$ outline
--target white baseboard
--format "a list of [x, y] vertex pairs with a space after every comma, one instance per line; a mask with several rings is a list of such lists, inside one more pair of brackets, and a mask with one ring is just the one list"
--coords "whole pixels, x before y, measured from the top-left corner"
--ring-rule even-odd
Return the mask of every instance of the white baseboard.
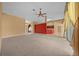
[[26, 35], [26, 33], [22, 33], [24, 34], [18, 34], [12, 35], [2, 36], [1, 39], [6, 38], [14, 37], [24, 35]]

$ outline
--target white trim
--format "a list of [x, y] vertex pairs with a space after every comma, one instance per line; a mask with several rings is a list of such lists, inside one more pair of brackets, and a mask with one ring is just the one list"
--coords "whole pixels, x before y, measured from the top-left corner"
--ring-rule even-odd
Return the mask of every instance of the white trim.
[[26, 35], [26, 33], [22, 33], [24, 34], [18, 34], [12, 35], [2, 36], [1, 39], [6, 38], [14, 37], [24, 35]]

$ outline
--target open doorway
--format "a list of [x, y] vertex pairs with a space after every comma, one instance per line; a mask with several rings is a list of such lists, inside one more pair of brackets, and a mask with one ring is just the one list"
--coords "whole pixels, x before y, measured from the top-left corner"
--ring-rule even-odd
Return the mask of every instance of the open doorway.
[[32, 27], [30, 23], [28, 26], [28, 33], [32, 33]]

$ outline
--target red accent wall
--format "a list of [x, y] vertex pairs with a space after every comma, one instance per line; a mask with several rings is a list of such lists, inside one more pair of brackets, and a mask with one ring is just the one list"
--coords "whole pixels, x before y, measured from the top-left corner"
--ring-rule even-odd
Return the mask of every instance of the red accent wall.
[[39, 33], [46, 34], [46, 23], [41, 23], [43, 24], [35, 24], [34, 29], [35, 27], [35, 33]]

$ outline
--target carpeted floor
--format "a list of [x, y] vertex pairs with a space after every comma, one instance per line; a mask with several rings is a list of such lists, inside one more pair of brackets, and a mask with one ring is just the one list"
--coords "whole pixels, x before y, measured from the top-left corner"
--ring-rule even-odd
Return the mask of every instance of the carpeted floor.
[[68, 56], [73, 55], [73, 51], [70, 45], [68, 44], [70, 43], [63, 38], [58, 37], [54, 36], [51, 37], [46, 35], [36, 34], [32, 34], [27, 36], [25, 35], [14, 37], [2, 39], [2, 45], [1, 50], [2, 48], [1, 52], [2, 54], [0, 55], [7, 56]]

